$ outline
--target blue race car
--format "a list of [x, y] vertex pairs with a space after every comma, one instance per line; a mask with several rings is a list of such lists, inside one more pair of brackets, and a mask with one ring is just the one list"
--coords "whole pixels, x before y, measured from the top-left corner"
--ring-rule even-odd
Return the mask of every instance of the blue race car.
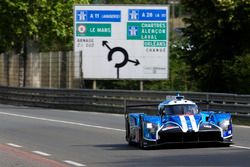
[[174, 99], [168, 99], [162, 102], [158, 106], [158, 110], [157, 114], [153, 115], [142, 113], [129, 113], [125, 112], [125, 117], [126, 139], [129, 144], [138, 144], [140, 148], [144, 149], [143, 148], [160, 145], [174, 143], [199, 143], [208, 142], [223, 143], [229, 146], [232, 142], [232, 121], [231, 114], [223, 112], [205, 111], [199, 111], [197, 104], [189, 100], [184, 99], [184, 96], [177, 95]]

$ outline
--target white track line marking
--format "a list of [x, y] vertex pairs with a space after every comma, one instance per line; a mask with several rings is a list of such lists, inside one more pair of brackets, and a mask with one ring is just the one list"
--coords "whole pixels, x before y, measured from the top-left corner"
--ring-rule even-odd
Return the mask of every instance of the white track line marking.
[[32, 151], [33, 153], [44, 156], [51, 156], [51, 154], [46, 153], [39, 151]]
[[13, 147], [17, 148], [21, 148], [22, 146], [11, 143], [7, 143], [7, 145]]
[[250, 126], [238, 125], [232, 125], [235, 127], [241, 128], [245, 128], [250, 129]]
[[60, 123], [68, 124], [73, 125], [75, 125], [87, 127], [97, 128], [101, 129], [110, 130], [124, 132], [126, 131], [122, 129], [120, 129], [107, 127], [94, 125], [80, 123], [74, 122], [65, 121], [52, 119], [44, 118], [40, 117], [36, 117], [24, 115], [10, 113], [0, 112], [0, 114], [5, 115], [19, 117], [32, 119], [46, 121]]
[[124, 117], [124, 115], [120, 114], [110, 114], [113, 116], [120, 117]]
[[73, 165], [79, 167], [81, 167], [86, 166], [86, 165], [78, 163], [73, 161], [68, 160], [64, 160], [66, 161], [62, 161], [68, 164]]
[[244, 149], [250, 150], [250, 147], [241, 146], [235, 145], [229, 145], [232, 147]]

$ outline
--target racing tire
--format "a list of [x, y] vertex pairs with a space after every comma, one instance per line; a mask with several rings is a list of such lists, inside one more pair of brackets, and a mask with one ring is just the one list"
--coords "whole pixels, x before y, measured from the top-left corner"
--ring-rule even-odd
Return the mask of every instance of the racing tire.
[[144, 138], [144, 136], [143, 131], [144, 131], [143, 127], [143, 123], [142, 116], [140, 116], [140, 123], [139, 138], [139, 148], [144, 149], [145, 149]]
[[128, 143], [128, 145], [132, 146], [131, 145], [133, 144], [131, 139], [130, 132], [130, 127], [128, 117], [127, 115], [125, 121], [126, 136], [125, 138]]
[[224, 147], [230, 147], [231, 144], [232, 146], [232, 143], [222, 143], [221, 145]]
[[139, 148], [144, 149], [145, 149], [144, 141], [143, 136], [143, 132], [144, 131], [140, 130], [140, 134], [139, 143]]

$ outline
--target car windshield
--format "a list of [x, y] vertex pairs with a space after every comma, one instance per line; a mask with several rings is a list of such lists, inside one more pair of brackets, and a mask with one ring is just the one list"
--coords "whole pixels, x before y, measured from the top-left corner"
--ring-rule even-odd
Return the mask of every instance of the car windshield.
[[197, 105], [193, 104], [183, 104], [181, 105], [169, 105], [165, 106], [164, 111], [165, 114], [168, 115], [176, 115], [191, 114], [196, 114], [198, 113], [198, 109]]

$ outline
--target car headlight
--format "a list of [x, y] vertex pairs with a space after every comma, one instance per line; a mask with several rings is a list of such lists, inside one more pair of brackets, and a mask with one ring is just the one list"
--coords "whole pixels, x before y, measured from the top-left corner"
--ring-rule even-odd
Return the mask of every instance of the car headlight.
[[158, 128], [158, 125], [156, 124], [147, 122], [146, 125], [147, 130], [151, 133], [155, 134]]
[[221, 128], [225, 131], [227, 131], [229, 127], [230, 123], [230, 120], [224, 120], [219, 123], [221, 124], [219, 124]]

